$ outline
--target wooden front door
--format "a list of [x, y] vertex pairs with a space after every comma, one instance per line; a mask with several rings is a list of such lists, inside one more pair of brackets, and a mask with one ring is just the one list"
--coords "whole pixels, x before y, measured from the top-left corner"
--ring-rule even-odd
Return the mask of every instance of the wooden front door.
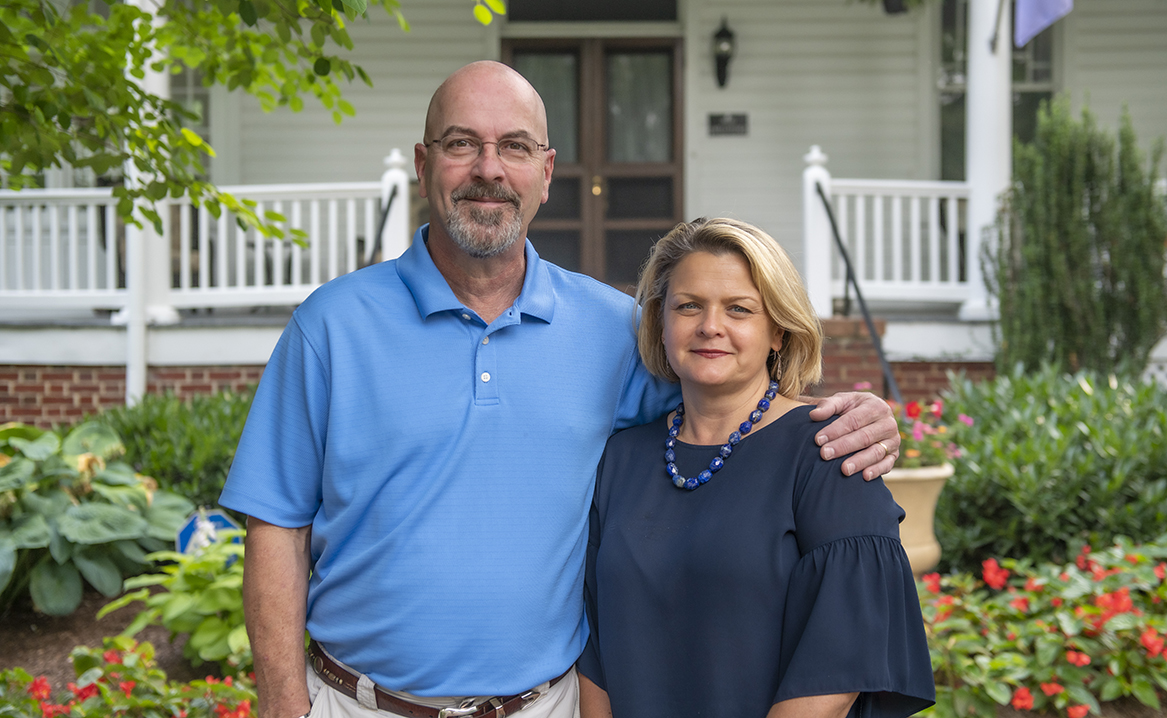
[[503, 59], [533, 83], [547, 106], [550, 144], [556, 149], [556, 164], [548, 202], [540, 209], [528, 234], [541, 256], [568, 269], [584, 272], [617, 288], [631, 292], [652, 243], [670, 230], [682, 217], [682, 150], [680, 46], [676, 39], [646, 39], [510, 40], [503, 44]]

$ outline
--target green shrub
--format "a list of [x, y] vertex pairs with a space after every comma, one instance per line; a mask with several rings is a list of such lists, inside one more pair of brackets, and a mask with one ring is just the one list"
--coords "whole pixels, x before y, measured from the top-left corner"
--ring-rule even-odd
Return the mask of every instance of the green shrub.
[[1154, 189], [1164, 144], [1158, 141], [1149, 163], [1140, 152], [1128, 112], [1123, 113], [1117, 139], [1099, 126], [1086, 108], [1078, 122], [1072, 115], [1068, 97], [1063, 96], [1039, 109], [1036, 136], [1032, 144], [1014, 146], [1014, 184], [1002, 203], [996, 252], [986, 243], [986, 282], [1000, 304], [998, 367], [1006, 371], [1019, 361], [1033, 371], [1046, 361], [1068, 370], [1143, 372], [1153, 347], [1167, 332], [1167, 281], [1164, 276], [1167, 211]]
[[1008, 559], [987, 559], [975, 574], [926, 575], [918, 586], [937, 686], [937, 703], [931, 714], [944, 717], [996, 716], [998, 705], [1076, 718], [1099, 714], [1099, 703], [1129, 696], [1158, 711], [1161, 707], [1156, 688], [1167, 691], [1167, 656], [1164, 652], [1167, 627], [1167, 537], [1140, 547], [1123, 538], [1105, 551], [1093, 552], [1085, 545], [1074, 563], [1063, 566]]
[[972, 570], [990, 556], [1024, 556], [1034, 561], [1065, 562], [1073, 544], [1087, 541], [1096, 545], [1108, 545], [1120, 534], [1142, 542], [1157, 536], [1167, 524], [1167, 390], [1153, 383], [1144, 383], [1083, 371], [1068, 376], [1048, 366], [1029, 374], [1019, 368], [982, 384], [954, 377], [947, 398], [949, 410], [975, 417], [976, 422], [961, 433], [961, 456], [955, 460], [955, 472], [939, 498], [935, 527], [943, 551], [942, 570]]
[[252, 677], [242, 676], [220, 680], [211, 677], [186, 683], [168, 681], [166, 674], [155, 667], [153, 645], [124, 638], [107, 638], [103, 649], [80, 647], [73, 650], [71, 657], [78, 680], [67, 685], [68, 692], [55, 688], [42, 676], [35, 678], [20, 668], [0, 671], [0, 715], [9, 718], [53, 718], [58, 715], [73, 718], [253, 718], [256, 698]]
[[[182, 554], [168, 551], [151, 554], [150, 559], [165, 563], [160, 573], [137, 576], [126, 581], [126, 589], [140, 589], [126, 594], [102, 608], [97, 615], [99, 619], [108, 613], [140, 600], [146, 606], [122, 633], [123, 637], [132, 637], [148, 625], [164, 625], [171, 633], [171, 639], [181, 633], [190, 635], [184, 647], [184, 655], [194, 667], [208, 661], [218, 662], [222, 675], [239, 675], [253, 671], [251, 648], [244, 624], [242, 589], [244, 546], [231, 540], [244, 535], [244, 531], [221, 531], [214, 542], [196, 554]], [[160, 586], [164, 591], [150, 592], [149, 586]]]
[[216, 506], [232, 461], [253, 396], [253, 391], [241, 393], [222, 393], [215, 395], [197, 395], [185, 400], [172, 395], [147, 395], [135, 406], [110, 409], [94, 418], [111, 427], [122, 436], [126, 447], [125, 459], [139, 471], [155, 478], [161, 486], [186, 496], [199, 506]]
[[89, 421], [76, 426], [65, 436], [19, 424], [0, 425], [0, 613], [28, 590], [36, 608], [52, 616], [73, 613], [82, 598], [82, 578], [106, 596], [121, 594], [124, 576], [138, 573], [148, 566], [147, 552], [159, 550], [174, 541], [178, 527], [194, 507], [183, 497], [158, 489], [153, 479], [135, 473], [127, 464], [114, 461], [124, 450], [119, 438], [108, 426]]

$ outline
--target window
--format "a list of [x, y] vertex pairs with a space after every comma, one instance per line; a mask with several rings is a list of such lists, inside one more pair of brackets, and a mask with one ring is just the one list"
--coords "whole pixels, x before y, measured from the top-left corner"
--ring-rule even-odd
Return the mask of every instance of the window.
[[[941, 13], [941, 47], [939, 87], [941, 162], [941, 180], [965, 180], [966, 68], [968, 0], [944, 0]], [[1031, 141], [1035, 135], [1037, 110], [1041, 102], [1052, 97], [1054, 89], [1053, 49], [1052, 28], [1047, 28], [1023, 48], [1013, 48], [1013, 131], [1016, 138], [1024, 142]]]

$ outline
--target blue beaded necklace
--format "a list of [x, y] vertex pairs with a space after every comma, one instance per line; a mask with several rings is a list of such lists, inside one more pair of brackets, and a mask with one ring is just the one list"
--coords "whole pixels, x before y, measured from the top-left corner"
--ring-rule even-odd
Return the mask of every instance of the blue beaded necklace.
[[731, 433], [726, 443], [720, 449], [707, 468], [694, 477], [687, 479], [681, 475], [675, 464], [675, 448], [680, 429], [684, 420], [684, 406], [683, 402], [678, 405], [675, 416], [669, 429], [664, 456], [666, 472], [673, 484], [678, 488], [692, 490], [709, 481], [713, 474], [720, 470], [742, 438], [752, 430], [754, 424], [760, 421], [763, 415], [770, 407], [770, 402], [775, 399], [779, 386], [777, 382], [771, 381], [767, 390], [754, 411], [750, 413], [748, 420], [740, 424], [739, 429]]

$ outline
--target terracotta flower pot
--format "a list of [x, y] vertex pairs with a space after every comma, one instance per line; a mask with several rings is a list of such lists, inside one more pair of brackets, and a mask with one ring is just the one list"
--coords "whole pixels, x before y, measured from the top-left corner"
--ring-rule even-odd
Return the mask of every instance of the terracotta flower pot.
[[941, 548], [934, 533], [934, 514], [938, 497], [946, 481], [954, 472], [953, 465], [946, 463], [942, 465], [916, 468], [897, 468], [882, 477], [895, 499], [907, 514], [900, 526], [901, 541], [909, 558], [913, 572], [917, 578], [937, 564], [941, 555]]

